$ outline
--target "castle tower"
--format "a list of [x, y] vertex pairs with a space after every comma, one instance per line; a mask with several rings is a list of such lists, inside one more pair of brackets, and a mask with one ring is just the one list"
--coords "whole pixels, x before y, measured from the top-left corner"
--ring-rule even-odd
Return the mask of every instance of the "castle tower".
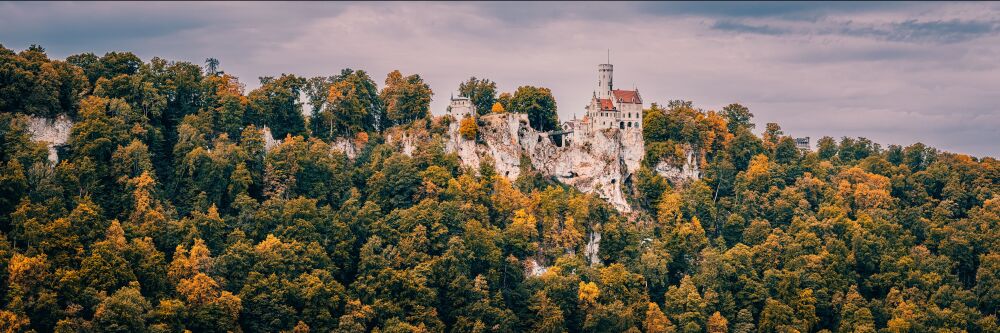
[[455, 97], [452, 95], [449, 106], [448, 111], [456, 120], [460, 120], [466, 117], [474, 117], [476, 114], [475, 107], [469, 98], [463, 96]]
[[607, 99], [611, 98], [612, 92], [613, 82], [613, 65], [609, 63], [607, 64], [600, 64], [598, 69], [599, 73], [598, 87], [597, 91], [599, 99]]

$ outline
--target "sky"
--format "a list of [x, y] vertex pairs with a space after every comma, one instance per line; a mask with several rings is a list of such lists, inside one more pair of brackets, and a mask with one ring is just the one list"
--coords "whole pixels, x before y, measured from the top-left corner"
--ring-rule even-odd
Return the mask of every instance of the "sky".
[[365, 69], [381, 87], [386, 74], [392, 70], [421, 75], [434, 91], [432, 113], [442, 114], [459, 83], [473, 76], [495, 80], [500, 91], [512, 92], [524, 84], [551, 88], [562, 120], [581, 114], [597, 85], [597, 65], [607, 61], [609, 49], [616, 89], [638, 88], [646, 104], [679, 99], [694, 101], [694, 106], [713, 111], [735, 101], [750, 108], [759, 132], [767, 122], [778, 122], [787, 135], [812, 138], [813, 146], [819, 137], [866, 137], [885, 146], [921, 142], [945, 151], [982, 156], [1000, 157], [1000, 3], [808, 2], [713, 3], [657, 2], [510, 3], [394, 2], [381, 3], [153, 2], [0, 2], [0, 44], [17, 51], [39, 43], [54, 59], [85, 52], [132, 51], [146, 61], [154, 57], [202, 64], [207, 57], [219, 58], [223, 71], [238, 76], [249, 90], [259, 86], [258, 77], [290, 73], [307, 77], [337, 74], [342, 68]]

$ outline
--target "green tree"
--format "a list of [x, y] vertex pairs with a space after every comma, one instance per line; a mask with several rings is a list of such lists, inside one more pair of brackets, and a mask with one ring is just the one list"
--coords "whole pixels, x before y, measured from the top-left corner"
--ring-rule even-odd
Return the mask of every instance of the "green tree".
[[753, 115], [747, 107], [737, 103], [732, 103], [722, 108], [721, 114], [727, 121], [728, 129], [730, 133], [737, 133], [740, 128], [751, 130], [756, 126], [751, 122]]
[[976, 292], [979, 298], [979, 301], [983, 310], [988, 313], [994, 312], [1000, 308], [1000, 254], [993, 253], [985, 254], [980, 257], [980, 265], [976, 275]]
[[105, 239], [93, 245], [89, 256], [84, 258], [81, 264], [80, 273], [84, 280], [92, 288], [98, 291], [111, 292], [127, 286], [130, 282], [137, 281], [129, 263], [122, 250], [127, 248], [128, 244], [121, 226], [117, 221], [113, 221], [106, 233]]
[[350, 136], [356, 133], [367, 131], [381, 131], [390, 125], [386, 115], [384, 104], [380, 96], [375, 83], [364, 71], [356, 71], [349, 69], [344, 69], [339, 75], [331, 78], [328, 83], [326, 98], [310, 98], [310, 101], [316, 109], [319, 100], [325, 101], [321, 110], [313, 113], [310, 123], [314, 134], [328, 140], [338, 136]]
[[830, 159], [838, 154], [838, 148], [834, 139], [828, 136], [824, 136], [818, 140], [817, 145], [817, 152], [820, 158], [826, 160]]
[[531, 304], [529, 308], [533, 311], [535, 318], [531, 327], [530, 331], [537, 333], [558, 333], [566, 331], [563, 314], [563, 312], [558, 305], [553, 303], [552, 300], [542, 291], [538, 291], [532, 298]]
[[303, 78], [288, 74], [283, 74], [279, 77], [260, 77], [261, 87], [250, 92], [248, 96], [250, 108], [252, 112], [248, 117], [248, 122], [257, 125], [266, 125], [270, 127], [274, 136], [278, 138], [282, 138], [289, 134], [294, 135], [305, 135], [305, 125], [302, 107], [299, 97], [307, 81]]
[[793, 309], [780, 301], [768, 298], [766, 304], [761, 312], [759, 323], [760, 330], [767, 332], [789, 332], [796, 331], [794, 324], [795, 318]]
[[494, 112], [493, 108], [497, 98], [496, 83], [487, 79], [479, 79], [474, 76], [464, 82], [460, 83], [459, 88], [459, 92], [460, 96], [464, 96], [469, 98], [475, 106], [476, 111], [480, 115], [485, 115]]
[[206, 58], [205, 62], [206, 66], [205, 70], [207, 75], [216, 75], [218, 72], [219, 74], [218, 67], [220, 63], [216, 58]]
[[550, 131], [559, 128], [556, 102], [551, 92], [548, 88], [529, 86], [520, 86], [514, 94], [509, 103], [511, 105], [505, 107], [508, 111], [527, 114], [531, 127], [540, 131]]
[[665, 295], [664, 311], [671, 317], [676, 318], [679, 332], [695, 332], [702, 331], [705, 326], [705, 320], [709, 317], [707, 313], [707, 305], [702, 296], [698, 291], [690, 277], [686, 276], [681, 280], [680, 286], [671, 286]]
[[151, 305], [147, 299], [143, 297], [138, 289], [134, 284], [123, 288], [116, 291], [110, 296], [103, 300], [94, 313], [94, 324], [97, 332], [146, 332], [145, 320], [147, 313], [150, 309]]
[[379, 96], [385, 103], [388, 120], [394, 125], [402, 125], [410, 123], [416, 120], [426, 118], [430, 114], [429, 107], [433, 93], [430, 88], [423, 80], [420, 76], [416, 74], [404, 77], [397, 69], [387, 75], [385, 82], [385, 86], [380, 93]]
[[840, 321], [837, 332], [875, 332], [875, 327], [873, 315], [867, 304], [866, 300], [858, 293], [857, 288], [852, 286], [846, 297], [845, 302], [841, 308]]

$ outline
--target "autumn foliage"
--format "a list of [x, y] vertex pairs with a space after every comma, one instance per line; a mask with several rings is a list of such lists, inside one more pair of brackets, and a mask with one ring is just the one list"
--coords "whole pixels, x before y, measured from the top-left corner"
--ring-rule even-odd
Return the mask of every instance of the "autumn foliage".
[[[703, 110], [686, 101], [673, 101], [644, 110], [645, 161], [620, 185], [634, 211], [621, 214], [603, 199], [544, 176], [525, 162], [517, 178], [502, 173], [492, 158], [470, 167], [448, 148], [449, 123], [429, 114], [430, 88], [417, 74], [389, 73], [381, 90], [365, 71], [351, 69], [308, 79], [289, 74], [265, 78], [250, 92], [214, 58], [207, 70], [196, 64], [152, 58], [146, 63], [132, 53], [82, 54], [55, 61], [37, 46], [18, 52], [0, 47], [0, 224], [0, 326], [4, 332], [886, 332], [996, 332], [1000, 302], [1000, 162], [940, 151], [922, 144], [882, 146], [865, 138], [820, 138], [816, 151], [799, 150], [776, 122], [763, 127], [764, 135], [755, 134], [750, 108], [734, 103], [719, 111]], [[555, 101], [548, 89], [528, 86], [497, 95], [493, 81], [473, 78], [459, 87], [491, 112], [524, 112], [545, 131], [556, 126]], [[51, 161], [47, 145], [31, 140], [30, 118], [61, 116], [73, 120], [67, 141]], [[666, 178], [657, 165], [690, 155], [701, 173], [697, 179]], [[474, 140], [479, 130], [471, 116], [458, 124], [463, 139]], [[357, 149], [342, 152], [344, 141]]]
[[459, 132], [462, 137], [467, 140], [473, 140], [477, 137], [478, 131], [478, 126], [474, 117], [467, 117], [462, 119], [460, 123]]

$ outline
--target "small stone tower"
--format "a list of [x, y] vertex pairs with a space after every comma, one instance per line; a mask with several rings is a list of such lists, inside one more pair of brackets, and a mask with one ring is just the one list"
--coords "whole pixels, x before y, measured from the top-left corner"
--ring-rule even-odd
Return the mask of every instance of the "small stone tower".
[[449, 109], [449, 114], [457, 120], [460, 120], [466, 117], [474, 117], [476, 114], [475, 107], [471, 101], [468, 97], [461, 96], [457, 97], [452, 96], [450, 100]]

